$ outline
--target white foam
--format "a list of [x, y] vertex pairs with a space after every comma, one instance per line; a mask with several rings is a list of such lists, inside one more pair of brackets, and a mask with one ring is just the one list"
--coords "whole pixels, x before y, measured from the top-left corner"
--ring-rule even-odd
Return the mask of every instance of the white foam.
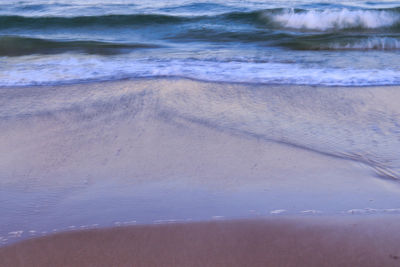
[[153, 223], [156, 224], [165, 224], [172, 223], [176, 223], [182, 220], [176, 219], [166, 219], [164, 220], [154, 220]]
[[280, 209], [276, 210], [273, 210], [269, 213], [272, 214], [279, 214], [284, 213], [287, 211], [284, 209]]
[[9, 236], [12, 237], [21, 237], [24, 231], [20, 230], [18, 231], [13, 231], [8, 233]]
[[[372, 37], [367, 39], [352, 43], [336, 43], [330, 44], [327, 48], [335, 50], [396, 50], [400, 49], [400, 40], [395, 38], [385, 37]], [[323, 48], [325, 47], [320, 47]]]
[[400, 84], [400, 69], [366, 69], [309, 67], [294, 63], [256, 62], [230, 61], [232, 62], [204, 60], [140, 60], [118, 57], [113, 58], [103, 57], [65, 54], [61, 55], [43, 56], [34, 58], [30, 57], [21, 57], [16, 63], [14, 59], [4, 61], [0, 73], [0, 86], [19, 86], [49, 84], [69, 83], [94, 80], [110, 80], [140, 77], [174, 76], [198, 79], [207, 81], [259, 83], [286, 84], [333, 85], [353, 86], [380, 85], [387, 85]]
[[365, 208], [363, 209], [352, 209], [347, 211], [348, 214], [373, 214], [382, 212], [383, 210], [376, 209], [370, 208]]
[[398, 14], [388, 11], [366, 10], [350, 10], [346, 9], [336, 10], [310, 10], [302, 12], [295, 12], [292, 8], [279, 14], [269, 15], [265, 14], [279, 25], [286, 28], [298, 29], [317, 30], [322, 31], [332, 29], [342, 29], [359, 27], [371, 29], [392, 26], [400, 21], [400, 18]]
[[320, 214], [321, 212], [322, 211], [314, 210], [305, 210], [300, 212], [303, 214]]

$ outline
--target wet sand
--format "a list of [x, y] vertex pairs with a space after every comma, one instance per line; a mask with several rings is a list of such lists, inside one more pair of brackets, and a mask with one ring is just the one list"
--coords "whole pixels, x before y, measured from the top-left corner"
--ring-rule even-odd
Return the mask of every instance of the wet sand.
[[273, 218], [262, 220], [228, 221], [218, 221], [197, 223], [136, 226], [69, 232], [28, 240], [0, 249], [1, 267], [38, 266], [45, 267], [70, 266], [254, 266], [400, 266], [400, 225], [397, 224], [399, 216], [316, 217], [295, 217]]
[[[183, 79], [145, 79], [141, 80], [48, 87], [4, 88], [0, 91], [0, 147], [5, 153], [0, 153], [0, 226], [1, 266], [18, 266], [16, 261], [26, 259], [28, 266], [124, 266], [178, 266], [225, 266], [291, 266], [320, 266], [324, 263], [333, 266], [380, 266], [398, 263], [398, 228], [395, 224], [400, 205], [398, 176], [400, 116], [398, 87], [356, 88], [334, 88], [209, 83]], [[71, 229], [85, 229], [96, 226], [103, 228], [126, 224], [128, 222], [144, 226], [75, 232], [24, 241], [30, 238]], [[266, 217], [299, 216], [314, 213], [309, 219], [262, 220]], [[160, 221], [192, 222], [188, 224], [152, 225]], [[196, 223], [222, 217], [228, 221], [222, 222]], [[356, 221], [352, 214], [365, 214]], [[256, 221], [232, 221], [245, 218]]]

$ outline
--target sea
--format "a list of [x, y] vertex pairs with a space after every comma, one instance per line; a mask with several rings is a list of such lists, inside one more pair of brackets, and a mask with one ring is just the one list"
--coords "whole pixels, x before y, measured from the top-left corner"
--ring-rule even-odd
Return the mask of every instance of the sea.
[[0, 0], [0, 86], [21, 86], [129, 79], [140, 77], [182, 77], [211, 81], [226, 82], [347, 86], [400, 85], [400, 1], [318, 1], [302, 0], [298, 1], [230, 0], [197, 1], [185, 0], [132, 0], [71, 0], [37, 1]]
[[0, 0], [0, 246], [53, 233], [100, 227], [234, 219], [262, 219], [278, 216], [300, 217], [305, 216], [400, 216], [400, 1], [344, 1], [186, 0], [30, 0]]

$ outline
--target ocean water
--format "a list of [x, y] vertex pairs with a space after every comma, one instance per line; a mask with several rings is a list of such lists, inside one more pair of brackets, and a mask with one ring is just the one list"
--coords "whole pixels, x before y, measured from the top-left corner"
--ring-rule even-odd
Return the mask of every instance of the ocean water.
[[141, 77], [185, 77], [209, 81], [280, 84], [367, 86], [372, 85], [400, 85], [400, 2], [396, 1], [268, 1], [254, 0], [198, 1], [182, 0], [160, 1], [150, 0], [124, 1], [68, 0], [42, 1], [0, 0], [0, 86], [18, 86], [126, 79]]
[[279, 216], [400, 214], [400, 7], [400, 1], [264, 1], [259, 0], [193, 1], [189, 0], [147, 1], [78, 0], [30, 1], [0, 0], [0, 247], [23, 239], [55, 232], [96, 227], [188, 221]]

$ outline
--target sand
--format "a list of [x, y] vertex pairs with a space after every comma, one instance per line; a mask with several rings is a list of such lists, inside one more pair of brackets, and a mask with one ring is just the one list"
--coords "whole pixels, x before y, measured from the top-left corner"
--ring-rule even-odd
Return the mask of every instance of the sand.
[[[255, 85], [212, 83], [183, 79], [143, 79], [141, 80], [46, 87], [4, 88], [0, 91], [0, 148], [7, 153], [0, 153], [0, 261], [0, 266], [273, 266], [393, 266], [399, 265], [397, 216], [388, 213], [400, 213], [399, 160], [398, 120], [400, 112], [398, 102], [400, 91], [398, 87], [357, 88]], [[66, 233], [24, 241], [43, 232], [57, 232], [94, 225], [104, 228], [133, 221], [142, 226]], [[153, 226], [156, 221], [206, 221], [222, 217], [228, 221]], [[296, 217], [310, 213], [317, 215], [307, 219]], [[253, 219], [246, 221], [234, 221], [239, 218]], [[279, 218], [265, 220], [269, 215]], [[365, 216], [353, 217], [354, 212]]]
[[371, 217], [358, 217], [308, 217], [298, 218], [290, 217], [260, 220], [228, 221], [220, 221], [196, 223], [137, 226], [69, 232], [29, 240], [0, 249], [0, 267], [36, 266], [44, 267], [69, 266], [233, 266], [369, 266], [400, 266], [400, 227], [397, 223], [399, 216]]

